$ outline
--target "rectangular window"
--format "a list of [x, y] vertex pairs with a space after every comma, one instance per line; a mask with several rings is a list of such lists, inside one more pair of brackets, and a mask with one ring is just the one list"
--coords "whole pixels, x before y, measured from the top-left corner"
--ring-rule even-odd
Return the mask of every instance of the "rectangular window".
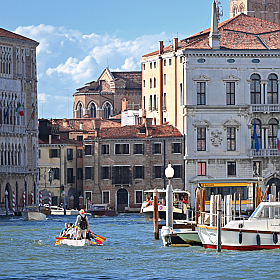
[[183, 63], [184, 59], [184, 57], [182, 56], [180, 56], [180, 63]]
[[92, 179], [92, 167], [85, 167], [85, 179], [87, 180], [88, 179]]
[[161, 143], [154, 143], [153, 146], [153, 154], [161, 154]]
[[77, 136], [77, 141], [81, 141], [82, 143], [83, 139], [83, 136]]
[[136, 190], [135, 193], [135, 203], [138, 204], [142, 204], [143, 200], [143, 191], [141, 190]]
[[181, 154], [182, 152], [182, 147], [181, 143], [172, 143], [172, 153]]
[[109, 198], [110, 196], [109, 197], [110, 192], [108, 191], [102, 191], [102, 203], [105, 204], [109, 204], [110, 202]]
[[58, 168], [52, 168], [53, 174], [53, 179], [59, 180], [60, 176], [59, 178], [60, 169]]
[[228, 127], [227, 130], [227, 151], [235, 151], [236, 149], [236, 128]]
[[134, 144], [134, 154], [144, 154], [144, 144]]
[[143, 64], [143, 70], [145, 70], [145, 64]]
[[134, 179], [144, 179], [144, 166], [134, 166]]
[[41, 158], [41, 150], [39, 148], [39, 158]]
[[150, 95], [149, 102], [149, 110], [152, 111], [152, 95]]
[[236, 162], [227, 162], [227, 172], [228, 176], [236, 176]]
[[169, 59], [169, 66], [172, 66], [172, 59]]
[[78, 158], [82, 158], [83, 157], [83, 153], [82, 149], [78, 149], [77, 152], [77, 156]]
[[226, 85], [226, 99], [227, 105], [235, 105], [235, 82], [227, 82]]
[[101, 170], [101, 177], [103, 180], [106, 179], [110, 179], [110, 166], [103, 166]]
[[144, 79], [143, 82], [143, 86], [145, 89], [146, 84]]
[[73, 159], [73, 149], [69, 149], [71, 148], [67, 149], [67, 159], [68, 161], [72, 161]]
[[174, 173], [173, 179], [174, 178], [182, 178], [182, 165], [173, 165]]
[[82, 180], [83, 178], [83, 168], [78, 168], [77, 171], [78, 180]]
[[157, 179], [162, 178], [162, 166], [154, 166], [154, 178]]
[[155, 94], [153, 98], [154, 99], [153, 102], [153, 109], [154, 111], [157, 110], [157, 97]]
[[253, 176], [262, 176], [261, 163], [260, 161], [257, 161], [253, 162]]
[[163, 60], [163, 65], [166, 66], [166, 59]]
[[73, 173], [73, 168], [67, 168], [67, 184], [73, 183], [74, 182]]
[[152, 69], [152, 62], [150, 62], [150, 69]]
[[164, 74], [163, 78], [163, 82], [165, 86], [166, 85], [167, 79], [166, 78], [166, 74]]
[[198, 162], [197, 165], [197, 176], [206, 176], [206, 162]]
[[143, 98], [143, 109], [146, 109], [146, 99], [144, 95]]
[[205, 99], [206, 89], [206, 83], [204, 82], [198, 82], [197, 85], [197, 105], [205, 105], [206, 103]]
[[156, 69], [156, 67], [157, 63], [155, 61], [154, 63], [154, 69]]
[[104, 154], [109, 154], [107, 155], [111, 154], [109, 152], [109, 146], [110, 148], [109, 144], [102, 144], [101, 147], [101, 154], [106, 155]]
[[180, 103], [180, 106], [183, 106], [184, 105], [184, 101], [182, 100], [184, 100], [183, 95], [183, 85], [184, 84], [180, 83], [179, 88]]
[[197, 128], [197, 151], [206, 151], [206, 128], [202, 127], [203, 128]]
[[56, 158], [60, 157], [60, 150], [58, 149], [50, 149], [49, 152], [49, 158]]
[[162, 110], [166, 110], [166, 93], [164, 93], [163, 96], [163, 106]]
[[115, 154], [129, 154], [129, 144], [115, 144]]
[[113, 166], [112, 169], [112, 184], [117, 185], [131, 184], [132, 180], [131, 175], [131, 167], [129, 166]]
[[92, 145], [85, 145], [85, 155], [92, 155]]

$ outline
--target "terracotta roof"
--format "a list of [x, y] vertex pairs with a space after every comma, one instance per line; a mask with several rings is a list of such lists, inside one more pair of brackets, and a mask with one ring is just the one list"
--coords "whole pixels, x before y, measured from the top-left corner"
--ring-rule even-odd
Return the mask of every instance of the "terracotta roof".
[[[51, 144], [64, 144], [73, 145], [77, 145], [81, 146], [83, 142], [75, 140], [61, 137], [60, 138], [56, 137], [52, 137], [51, 142]], [[39, 139], [39, 144], [49, 144], [49, 140], [48, 139], [44, 140], [43, 139]]]
[[[220, 43], [221, 49], [229, 49], [242, 50], [246, 49], [251, 50], [261, 49], [265, 50], [274, 49], [280, 49], [280, 25], [273, 23], [254, 17], [243, 14], [240, 14], [219, 24]], [[178, 42], [178, 49], [211, 49], [209, 45], [209, 35], [212, 28], [209, 28], [186, 38]], [[163, 49], [163, 54], [172, 51], [172, 44]], [[149, 56], [158, 55], [158, 51], [157, 51], [144, 55], [143, 58]]]
[[120, 79], [124, 80], [126, 83], [126, 88], [129, 89], [142, 88], [142, 72], [140, 71], [130, 71], [126, 72], [111, 72], [115, 79], [115, 80]]
[[13, 39], [23, 40], [33, 42], [39, 44], [39, 43], [34, 40], [31, 39], [18, 34], [12, 32], [4, 29], [0, 28], [0, 37], [3, 37]]
[[[161, 124], [163, 125], [152, 125], [150, 129], [148, 137], [145, 132], [145, 126], [141, 125], [131, 125], [127, 126], [119, 127], [102, 128], [99, 133], [99, 137], [102, 139], [123, 139], [152, 138], [166, 138], [181, 137], [183, 136], [177, 128], [171, 125], [165, 124]], [[90, 137], [86, 139], [92, 139], [94, 138]], [[143, 130], [144, 128], [144, 132], [143, 134]], [[141, 131], [142, 133], [139, 132]]]

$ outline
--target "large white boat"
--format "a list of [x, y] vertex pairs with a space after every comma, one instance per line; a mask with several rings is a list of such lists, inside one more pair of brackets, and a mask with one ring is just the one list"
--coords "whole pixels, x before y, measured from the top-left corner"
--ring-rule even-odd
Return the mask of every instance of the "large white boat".
[[[186, 219], [186, 213], [188, 206], [189, 192], [182, 190], [178, 189], [174, 189], [173, 192], [173, 216], [174, 220], [182, 220]], [[143, 214], [145, 218], [153, 218], [154, 207], [152, 199], [153, 199], [153, 194], [154, 190], [148, 190], [144, 192], [145, 201], [142, 204], [140, 213], [142, 213]], [[165, 220], [166, 218], [166, 190], [164, 189], [157, 189], [158, 193], [158, 216], [160, 220]]]
[[[51, 206], [51, 215], [64, 215], [64, 209], [63, 207], [55, 206]], [[66, 215], [78, 215], [79, 213], [79, 211], [78, 210], [70, 209], [66, 209]]]
[[[280, 248], [279, 236], [280, 232], [280, 202], [261, 202], [259, 205], [249, 218], [248, 220], [233, 220], [229, 222], [223, 227], [221, 229], [221, 249], [236, 250], [252, 250], [273, 249]], [[210, 248], [217, 249], [217, 227], [199, 224], [197, 228], [198, 233], [204, 248]]]

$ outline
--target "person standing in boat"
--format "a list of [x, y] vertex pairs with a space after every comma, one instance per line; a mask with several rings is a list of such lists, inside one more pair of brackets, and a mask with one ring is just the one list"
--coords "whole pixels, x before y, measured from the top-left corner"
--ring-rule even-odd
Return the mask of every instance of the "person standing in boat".
[[86, 235], [89, 229], [89, 224], [87, 216], [85, 215], [85, 211], [82, 209], [81, 209], [78, 216], [77, 217], [75, 225], [77, 230], [77, 239], [81, 239], [81, 237], [85, 239], [86, 237]]

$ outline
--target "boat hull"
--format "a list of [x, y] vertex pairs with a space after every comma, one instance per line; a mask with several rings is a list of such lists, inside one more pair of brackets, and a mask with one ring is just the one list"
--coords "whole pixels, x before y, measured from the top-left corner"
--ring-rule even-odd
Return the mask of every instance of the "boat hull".
[[23, 219], [23, 220], [28, 221], [41, 221], [46, 220], [46, 215], [40, 212], [24, 211], [21, 212]]
[[190, 229], [191, 230], [181, 230], [180, 232], [176, 232], [177, 236], [181, 238], [186, 244], [202, 246], [202, 243], [200, 239], [197, 231], [194, 231]]
[[94, 211], [95, 210], [91, 211], [90, 212], [93, 218], [94, 217], [98, 217], [107, 216], [111, 217], [118, 216], [117, 212], [113, 210], [98, 210]]
[[[181, 211], [183, 210], [177, 209], [174, 206], [173, 208], [173, 219], [176, 220], [185, 220], [186, 218], [186, 214]], [[145, 218], [150, 219], [154, 218], [153, 217], [153, 206], [148, 206], [150, 207], [147, 207], [142, 210], [142, 214], [143, 214]], [[163, 206], [161, 211], [159, 208], [158, 213], [158, 218], [161, 220], [166, 220], [166, 206]]]
[[[222, 228], [221, 233], [221, 249], [234, 250], [244, 250], [248, 251], [268, 249], [280, 249], [280, 243], [278, 239], [276, 244], [273, 239], [273, 232], [269, 231], [245, 230], [230, 229], [226, 228]], [[217, 249], [217, 227], [211, 227], [202, 225], [198, 225], [197, 230], [202, 243], [205, 248]], [[239, 236], [241, 231], [242, 238]], [[258, 239], [257, 234], [259, 237], [259, 245], [258, 243]], [[279, 235], [280, 231], [276, 234]]]
[[62, 244], [70, 246], [88, 246], [95, 245], [95, 243], [87, 239], [78, 240], [68, 239], [61, 239], [60, 242], [60, 244]]

